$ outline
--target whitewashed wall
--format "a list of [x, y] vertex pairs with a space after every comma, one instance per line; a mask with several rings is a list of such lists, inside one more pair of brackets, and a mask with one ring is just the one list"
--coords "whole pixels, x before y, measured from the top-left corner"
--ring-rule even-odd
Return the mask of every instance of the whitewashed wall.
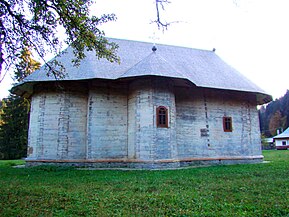
[[31, 104], [31, 108], [28, 144], [28, 158], [31, 159], [83, 159], [86, 155], [86, 125], [87, 103], [87, 97], [84, 93], [70, 92], [59, 92], [50, 91], [46, 92], [41, 92], [34, 94]]
[[[167, 80], [159, 79], [156, 81], [153, 79], [142, 79], [134, 82], [130, 84], [130, 93], [128, 99], [128, 114], [129, 120], [128, 131], [129, 139], [128, 137], [129, 157], [137, 159], [146, 160], [173, 159], [177, 158], [176, 140], [175, 121], [175, 101], [172, 83], [168, 83]], [[165, 106], [169, 112], [169, 128], [156, 128], [156, 108], [159, 106]]]
[[87, 155], [87, 159], [103, 159], [110, 158], [108, 159], [127, 158], [127, 142], [128, 138], [127, 133], [127, 91], [126, 86], [114, 87], [101, 86], [97, 84], [92, 85], [89, 92], [88, 105], [88, 124], [87, 147], [88, 150]]
[[[212, 158], [217, 157], [244, 156], [256, 156], [261, 155], [261, 144], [258, 111], [257, 113], [256, 103], [250, 95], [244, 94], [229, 94], [225, 91], [221, 91], [200, 89], [191, 89], [179, 88], [176, 92], [177, 131], [177, 141], [179, 158], [204, 157]], [[223, 127], [223, 116], [232, 117], [233, 128], [233, 132], [224, 132]], [[202, 135], [201, 130], [208, 133]]]
[[[123, 83], [94, 81], [76, 85], [72, 82], [67, 84], [67, 88], [54, 90], [42, 88], [36, 89], [32, 98], [29, 134], [28, 160], [81, 160], [85, 161], [110, 160], [125, 160], [129, 162], [139, 162], [177, 160], [187, 160], [197, 158], [204, 159], [209, 158], [261, 156], [261, 145], [258, 114], [256, 107], [256, 100], [254, 94], [247, 94], [240, 92], [232, 92], [192, 87], [184, 87], [176, 86], [173, 79], [151, 77], [138, 79]], [[156, 128], [156, 110], [157, 106], [167, 106], [169, 113], [169, 128]], [[233, 132], [223, 132], [223, 116], [233, 117]]]

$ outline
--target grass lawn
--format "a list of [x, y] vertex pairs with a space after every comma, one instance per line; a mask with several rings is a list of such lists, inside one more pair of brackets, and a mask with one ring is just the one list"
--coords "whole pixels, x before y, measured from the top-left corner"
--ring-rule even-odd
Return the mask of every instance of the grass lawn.
[[177, 170], [155, 171], [78, 170], [71, 168], [46, 167], [24, 168], [12, 168], [11, 165], [20, 164], [24, 161], [0, 161], [0, 216], [126, 216], [261, 216], [289, 216], [289, 151], [264, 151], [265, 160], [271, 162], [261, 164], [217, 166]]

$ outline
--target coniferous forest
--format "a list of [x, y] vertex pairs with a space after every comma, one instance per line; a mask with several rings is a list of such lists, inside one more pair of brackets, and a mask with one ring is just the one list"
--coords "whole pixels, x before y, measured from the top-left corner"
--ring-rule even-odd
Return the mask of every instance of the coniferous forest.
[[266, 137], [271, 137], [276, 136], [278, 129], [280, 133], [285, 130], [289, 127], [289, 90], [287, 90], [286, 94], [282, 97], [271, 102], [267, 105], [263, 106], [259, 109], [260, 125], [262, 135]]

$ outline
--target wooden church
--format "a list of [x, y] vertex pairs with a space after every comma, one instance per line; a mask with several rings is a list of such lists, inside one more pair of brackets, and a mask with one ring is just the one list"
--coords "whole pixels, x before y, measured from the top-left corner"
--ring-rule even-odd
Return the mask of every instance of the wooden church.
[[28, 166], [47, 164], [111, 168], [110, 167], [151, 169], [156, 168], [173, 168], [203, 164], [225, 164], [262, 162], [259, 120], [256, 106], [270, 102], [273, 98], [219, 58], [214, 51], [201, 50], [167, 45], [158, 45], [154, 47], [149, 43], [116, 39], [108, 39], [119, 45], [118, 54], [120, 58], [120, 63], [112, 63], [104, 59], [98, 59], [91, 53], [87, 52], [87, 57], [78, 68], [72, 66], [73, 53], [71, 48], [59, 59], [64, 65], [68, 74], [63, 80], [56, 81], [51, 77], [46, 77], [46, 71], [42, 68], [26, 78], [23, 82], [12, 88], [15, 94], [31, 97], [31, 109], [29, 131], [29, 141], [26, 162]]

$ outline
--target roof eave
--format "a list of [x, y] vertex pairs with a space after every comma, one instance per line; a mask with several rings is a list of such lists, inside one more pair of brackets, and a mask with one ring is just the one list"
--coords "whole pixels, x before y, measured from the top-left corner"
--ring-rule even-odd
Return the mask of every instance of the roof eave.
[[[218, 88], [214, 88], [201, 85], [197, 85], [189, 80], [187, 79], [180, 78], [176, 77], [172, 77], [168, 76], [168, 78], [178, 79], [185, 80], [195, 86], [203, 88], [222, 89], [224, 90], [231, 91], [245, 92], [249, 93], [256, 94], [256, 99], [257, 105], [259, 105], [266, 104], [273, 100], [272, 96], [268, 94], [260, 92], [248, 91], [236, 90], [232, 89]], [[41, 81], [26, 81], [28, 82], [23, 82], [18, 84], [13, 87], [12, 86], [11, 92], [15, 94], [23, 97], [28, 98], [33, 94], [33, 90], [35, 85]], [[141, 75], [143, 76], [138, 76], [126, 77], [128, 78], [132, 78], [150, 76], [155, 76], [159, 77], [156, 75]], [[119, 79], [112, 79], [115, 80], [122, 80], [126, 78], [121, 78]], [[83, 79], [86, 80], [93, 80], [91, 79]], [[44, 82], [46, 81], [42, 81], [40, 82]], [[161, 76], [164, 77], [166, 76]], [[75, 80], [78, 81], [80, 80]]]
[[30, 98], [30, 97], [33, 93], [34, 85], [39, 82], [32, 81], [30, 82], [22, 82], [12, 87], [10, 91], [12, 93], [25, 98]]

